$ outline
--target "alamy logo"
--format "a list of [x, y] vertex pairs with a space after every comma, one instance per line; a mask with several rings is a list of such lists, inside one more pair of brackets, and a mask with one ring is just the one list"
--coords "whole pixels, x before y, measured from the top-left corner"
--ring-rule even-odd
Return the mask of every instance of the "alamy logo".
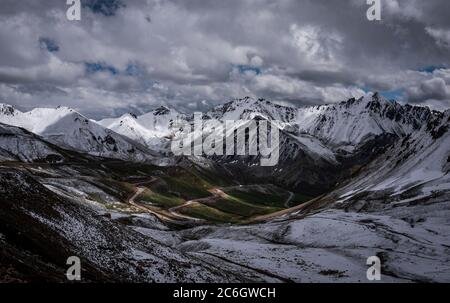
[[79, 257], [75, 256], [72, 256], [67, 259], [66, 265], [70, 265], [66, 273], [66, 276], [69, 281], [80, 281], [81, 279], [81, 262]]
[[81, 5], [80, 0], [67, 0], [66, 4], [69, 6], [70, 6], [67, 10], [66, 15], [68, 20], [71, 21], [80, 21], [81, 19]]
[[366, 15], [368, 20], [371, 21], [380, 21], [381, 19], [381, 0], [367, 0], [367, 5], [370, 5], [369, 9], [367, 11]]
[[202, 113], [194, 113], [194, 123], [192, 124], [187, 121], [177, 121], [176, 126], [180, 131], [172, 141], [171, 148], [174, 155], [200, 156], [205, 155], [209, 156], [218, 155], [261, 156], [260, 161], [260, 166], [274, 166], [278, 163], [279, 157], [279, 130], [274, 123], [264, 120], [229, 120], [222, 122], [218, 120], [210, 119], [203, 121], [202, 117]]
[[366, 264], [370, 266], [366, 273], [366, 276], [369, 281], [377, 281], [381, 280], [381, 261], [379, 257], [375, 256], [370, 256], [367, 260]]

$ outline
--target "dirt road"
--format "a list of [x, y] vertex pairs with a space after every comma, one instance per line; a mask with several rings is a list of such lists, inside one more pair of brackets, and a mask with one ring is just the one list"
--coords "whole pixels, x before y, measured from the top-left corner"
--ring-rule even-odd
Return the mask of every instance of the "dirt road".
[[188, 201], [182, 205], [169, 209], [168, 212], [169, 215], [165, 215], [163, 211], [159, 212], [152, 209], [144, 204], [139, 203], [135, 201], [145, 190], [149, 190], [148, 188], [140, 185], [148, 184], [148, 185], [153, 183], [159, 179], [152, 177], [150, 178], [152, 179], [133, 183], [136, 187], [135, 190], [128, 200], [127, 203], [145, 212], [151, 213], [159, 218], [160, 220], [173, 222], [177, 219], [187, 220], [192, 221], [197, 223], [203, 221], [203, 220], [185, 215], [179, 214], [175, 210], [183, 207], [188, 206], [194, 203], [194, 201]]

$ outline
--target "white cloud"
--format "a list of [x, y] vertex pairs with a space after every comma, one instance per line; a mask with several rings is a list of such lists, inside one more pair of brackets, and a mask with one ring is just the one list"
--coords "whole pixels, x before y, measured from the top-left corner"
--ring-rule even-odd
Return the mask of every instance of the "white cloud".
[[263, 59], [261, 57], [257, 56], [253, 56], [250, 61], [250, 65], [254, 67], [261, 67], [263, 64]]
[[339, 65], [336, 59], [336, 52], [340, 49], [342, 42], [342, 38], [340, 35], [329, 30], [323, 30], [319, 27], [310, 25], [300, 26], [296, 24], [292, 24], [290, 28], [290, 32], [292, 36], [294, 45], [298, 48], [300, 57], [305, 58], [312, 64], [317, 65], [332, 67], [334, 68]]
[[[437, 70], [431, 73], [417, 71], [420, 67], [448, 62], [448, 52], [450, 23], [445, 8], [449, 1], [404, 1], [386, 0], [384, 21], [376, 24], [365, 21], [365, 2], [352, 0], [331, 2], [294, 0], [190, 1], [179, 0], [157, 1], [126, 0], [127, 8], [120, 8], [114, 16], [107, 17], [82, 9], [82, 22], [69, 22], [65, 16], [65, 6], [58, 0], [31, 1], [2, 0], [0, 6], [0, 102], [9, 102], [23, 107], [65, 104], [96, 114], [119, 110], [146, 109], [166, 103], [187, 110], [204, 108], [237, 97], [248, 95], [299, 104], [318, 104], [338, 101], [364, 93], [359, 87], [383, 90], [402, 89], [412, 102], [430, 102], [430, 90], [441, 90], [433, 98], [435, 103], [447, 104], [442, 84], [438, 79], [450, 84], [448, 70]], [[85, 62], [104, 64], [119, 71], [115, 75], [107, 70], [85, 74]], [[40, 37], [50, 38], [58, 45], [59, 51], [51, 53], [38, 47]], [[132, 74], [126, 73], [130, 66], [137, 71]]]
[[444, 47], [450, 48], [450, 29], [442, 29], [430, 27], [426, 27], [426, 32], [435, 39], [437, 44]]

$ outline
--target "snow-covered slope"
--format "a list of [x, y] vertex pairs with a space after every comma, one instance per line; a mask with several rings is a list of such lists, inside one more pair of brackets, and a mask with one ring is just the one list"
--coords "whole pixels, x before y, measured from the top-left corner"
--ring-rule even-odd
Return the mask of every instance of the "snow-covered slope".
[[[416, 134], [420, 136], [422, 129], [439, 117], [440, 113], [434, 112], [427, 108], [400, 104], [394, 101], [389, 101], [376, 94], [357, 99], [351, 99], [335, 104], [298, 108], [278, 105], [263, 99], [246, 98], [234, 100], [216, 107], [203, 115], [204, 130], [203, 137], [208, 137], [213, 130], [211, 119], [223, 121], [234, 120], [270, 120], [280, 129], [279, 163], [274, 169], [260, 168], [260, 156], [220, 156], [208, 157], [214, 162], [226, 166], [225, 171], [234, 171], [236, 175], [257, 176], [271, 176], [276, 180], [287, 182], [288, 186], [301, 190], [318, 186], [315, 191], [330, 189], [343, 180], [355, 169], [370, 162], [382, 152], [384, 147], [397, 139], [402, 139], [409, 135]], [[163, 107], [143, 116], [135, 117], [127, 115], [117, 120], [104, 120], [102, 124], [134, 139], [161, 150], [168, 147], [168, 140], [165, 145], [148, 139], [153, 138], [163, 139], [176, 137], [180, 139], [178, 130], [172, 127], [173, 121], [181, 117], [174, 111]], [[195, 158], [190, 159], [202, 166], [204, 159]], [[187, 120], [192, 123], [192, 117], [181, 116]], [[256, 139], [248, 145], [258, 144]], [[243, 126], [247, 122], [240, 122]]]
[[[303, 150], [313, 156], [323, 157], [332, 162], [336, 160], [335, 152], [339, 150], [352, 153], [362, 144], [380, 135], [391, 134], [402, 137], [417, 131], [434, 118], [438, 114], [427, 108], [410, 106], [387, 100], [377, 94], [373, 94], [357, 99], [352, 99], [335, 104], [297, 108], [278, 105], [266, 100], [247, 97], [234, 100], [216, 107], [203, 115], [207, 129], [209, 119], [216, 119], [222, 121], [260, 119], [273, 121], [279, 129], [290, 136], [290, 142], [294, 141]], [[48, 109], [36, 109], [27, 113], [22, 113], [9, 106], [4, 105], [1, 109], [0, 122], [24, 127], [31, 131], [48, 137], [53, 140], [79, 149], [78, 136], [73, 134], [73, 128], [79, 129], [84, 125], [96, 138], [101, 137], [99, 145], [109, 144], [110, 140], [105, 140], [109, 134], [103, 135], [104, 130], [99, 130], [95, 121], [91, 121], [68, 108]], [[96, 123], [158, 152], [170, 153], [170, 140], [178, 133], [174, 122], [182, 120], [192, 121], [192, 116], [181, 114], [175, 110], [162, 106], [146, 114], [139, 116], [127, 114], [117, 118], [107, 118]], [[71, 114], [73, 122], [79, 122], [77, 126], [69, 125], [72, 135], [63, 137], [57, 132], [64, 128], [58, 121], [65, 120]], [[94, 154], [111, 156], [111, 151], [108, 146], [105, 151], [98, 147], [93, 147]], [[97, 142], [86, 142], [90, 145], [97, 145]], [[279, 150], [290, 149], [282, 145]], [[123, 154], [119, 158], [127, 158]], [[69, 140], [72, 136], [75, 140]]]
[[246, 120], [254, 119], [256, 117], [260, 117], [267, 120], [276, 121], [281, 128], [286, 125], [293, 122], [295, 118], [297, 109], [293, 107], [281, 106], [264, 99], [255, 99], [250, 97], [246, 97], [241, 99], [237, 99], [218, 106], [207, 113], [209, 117], [223, 121], [230, 120], [237, 120], [241, 119]]
[[318, 138], [331, 145], [338, 146], [349, 145], [354, 146], [374, 136], [387, 133], [403, 136], [418, 130], [429, 121], [433, 119], [434, 113], [429, 108], [406, 105], [403, 106], [394, 101], [389, 101], [375, 93], [370, 96], [366, 96], [359, 99], [352, 99], [340, 103], [320, 106], [300, 108], [297, 113], [295, 124], [298, 125], [300, 131], [306, 132]]
[[215, 108], [206, 115], [212, 118], [223, 120], [252, 119], [258, 116], [268, 120], [276, 120], [278, 126], [282, 129], [296, 129], [301, 133], [306, 133], [320, 139], [331, 146], [342, 145], [356, 145], [371, 137], [385, 133], [389, 133], [401, 136], [409, 134], [414, 131], [419, 129], [429, 121], [437, 114], [428, 108], [408, 105], [402, 105], [394, 101], [387, 100], [378, 94], [374, 93], [357, 99], [353, 98], [339, 103], [316, 106], [303, 107], [299, 108], [277, 105], [263, 99], [255, 99], [248, 97], [231, 101]]
[[147, 139], [153, 136], [153, 133], [152, 133], [137, 122], [135, 117], [130, 114], [126, 114], [116, 119], [114, 118], [102, 120], [97, 123], [116, 132], [123, 135], [128, 137], [142, 144], [147, 144]]
[[0, 123], [0, 160], [5, 161], [18, 160], [26, 162], [39, 160], [51, 162], [57, 162], [63, 159], [63, 156], [49, 144], [36, 135], [32, 134], [25, 130], [17, 127]]
[[67, 107], [47, 108], [37, 108], [27, 112], [22, 112], [9, 105], [0, 105], [0, 122], [7, 124], [25, 128], [31, 132], [42, 136], [47, 140], [62, 147], [87, 153], [92, 155], [126, 160], [141, 161], [149, 160], [153, 158], [152, 151], [127, 137], [121, 135], [94, 122], [72, 109]]
[[340, 195], [338, 202], [344, 205], [350, 204], [358, 200], [358, 204], [365, 201], [361, 198], [361, 194], [368, 197], [375, 196], [375, 201], [377, 196], [384, 197], [388, 196], [390, 201], [402, 203], [406, 203], [440, 197], [445, 194], [450, 194], [450, 110], [447, 110], [422, 128], [392, 145], [386, 152], [371, 163], [355, 178], [345, 186], [337, 191]]
[[[178, 245], [182, 250], [191, 252], [205, 260], [217, 263], [220, 268], [227, 268], [229, 264], [242, 264], [257, 271], [271, 273], [268, 281], [277, 281], [304, 283], [316, 282], [337, 282], [368, 283], [366, 275], [368, 267], [365, 261], [371, 256], [378, 256], [382, 263], [381, 282], [387, 283], [396, 282], [450, 282], [448, 255], [450, 240], [449, 209], [447, 204], [439, 210], [439, 205], [417, 206], [418, 215], [406, 208], [398, 208], [395, 213], [374, 213], [370, 214], [350, 212], [335, 209], [291, 219], [244, 226], [206, 226], [183, 231], [183, 239], [192, 239]], [[413, 219], [417, 216], [423, 217], [428, 216], [426, 220], [411, 225], [407, 219]]]
[[186, 119], [186, 116], [173, 109], [163, 106], [161, 106], [146, 114], [137, 117], [138, 122], [142, 125], [148, 129], [152, 131], [158, 136], [166, 136], [176, 120], [181, 119]]
[[[335, 164], [339, 154], [357, 154], [362, 145], [381, 135], [391, 134], [400, 138], [417, 132], [440, 114], [427, 108], [400, 104], [394, 101], [389, 101], [375, 93], [358, 99], [352, 99], [334, 104], [298, 108], [278, 105], [266, 100], [250, 98], [237, 99], [216, 107], [203, 115], [207, 131], [210, 118], [222, 121], [260, 119], [272, 121], [282, 131], [281, 135], [290, 137], [279, 141], [286, 145], [280, 146], [281, 157], [292, 161], [299, 154], [299, 150], [314, 158], [319, 158]], [[95, 122], [67, 107], [59, 107], [55, 109], [41, 108], [23, 113], [7, 105], [0, 105], [0, 122], [25, 128], [30, 131], [43, 136], [53, 143], [95, 155], [140, 161], [148, 158], [149, 149], [164, 153], [170, 154], [170, 141], [177, 133], [176, 121], [185, 120], [192, 122], [192, 116], [188, 116], [163, 106], [141, 116], [126, 114], [118, 118], [110, 118]], [[230, 162], [236, 160], [229, 157]]]
[[175, 110], [162, 106], [150, 112], [140, 116], [136, 116], [132, 114], [126, 114], [118, 118], [109, 118], [98, 121], [99, 124], [118, 133], [134, 140], [154, 150], [165, 152], [168, 152], [170, 145], [170, 138], [172, 135], [172, 127], [175, 121], [186, 117]]

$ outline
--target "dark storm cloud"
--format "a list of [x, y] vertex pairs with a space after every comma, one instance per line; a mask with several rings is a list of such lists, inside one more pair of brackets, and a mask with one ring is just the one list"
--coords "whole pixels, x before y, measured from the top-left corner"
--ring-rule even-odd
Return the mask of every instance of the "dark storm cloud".
[[450, 93], [446, 83], [443, 79], [439, 78], [433, 78], [422, 83], [417, 87], [413, 89], [408, 90], [409, 96], [409, 100], [413, 102], [420, 102], [425, 99], [444, 100], [450, 97]]
[[291, 73], [288, 75], [305, 81], [309, 81], [322, 86], [339, 84], [346, 85], [353, 85], [357, 83], [358, 81], [358, 76], [349, 71], [331, 71], [309, 70], [304, 70], [296, 73]]
[[119, 9], [121, 8], [125, 8], [127, 6], [122, 1], [118, 0], [82, 0], [81, 2], [83, 7], [86, 7], [90, 9], [93, 13], [97, 14], [101, 14], [107, 16], [114, 16]]
[[129, 110], [143, 111], [162, 104], [188, 111], [203, 109], [236, 97], [251, 96], [268, 98], [280, 103], [300, 105], [322, 104], [364, 94], [368, 90], [378, 90], [401, 97], [401, 101], [432, 105], [440, 108], [449, 106], [450, 26], [450, 2], [446, 0], [424, 1], [382, 0], [382, 22], [369, 22], [366, 18], [366, 0], [325, 1], [287, 0], [193, 0], [189, 1], [179, 0], [156, 1], [82, 0], [82, 21], [70, 22], [65, 17], [66, 1], [58, 0], [27, 1], [1, 0], [0, 8], [0, 101], [25, 106], [66, 104], [95, 115], [107, 115]]
[[[439, 75], [435, 75], [437, 76], [425, 81], [417, 85], [407, 88], [406, 92], [409, 102], [414, 103], [422, 103], [425, 99], [429, 103], [435, 105], [439, 109], [447, 108], [450, 107], [450, 77], [445, 78]], [[442, 72], [447, 72], [447, 76], [450, 76], [450, 70], [446, 70]]]

